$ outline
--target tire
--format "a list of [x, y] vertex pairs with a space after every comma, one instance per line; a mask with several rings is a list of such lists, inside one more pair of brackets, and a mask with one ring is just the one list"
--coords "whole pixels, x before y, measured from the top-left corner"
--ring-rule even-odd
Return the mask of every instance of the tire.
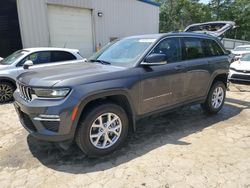
[[13, 95], [15, 88], [16, 87], [12, 86], [14, 85], [8, 82], [0, 82], [0, 103], [6, 103], [12, 101], [13, 101]]
[[[88, 156], [97, 157], [106, 155], [112, 152], [123, 144], [127, 136], [128, 132], [128, 118], [126, 113], [123, 108], [113, 103], [104, 103], [94, 107], [90, 109], [89, 113], [86, 114], [86, 117], [84, 114], [84, 119], [80, 120], [76, 134], [75, 140], [80, 149]], [[114, 121], [110, 126], [106, 119], [109, 117]], [[106, 145], [104, 140], [107, 140], [107, 134], [110, 141], [106, 141]], [[103, 124], [100, 123], [100, 120], [103, 121]], [[115, 142], [111, 144], [110, 140]], [[113, 129], [113, 133], [109, 131]], [[122, 128], [116, 128], [120, 126]], [[99, 125], [101, 127], [95, 127]], [[91, 134], [93, 138], [90, 137]], [[114, 130], [116, 133], [115, 135]]]
[[[202, 109], [208, 114], [215, 114], [219, 112], [222, 108], [224, 104], [226, 95], [226, 87], [224, 83], [220, 81], [216, 81], [212, 86], [210, 90], [206, 100], [205, 103], [201, 104]], [[213, 97], [216, 90], [217, 88], [218, 93], [223, 92], [223, 94], [217, 96], [223, 96], [219, 99], [217, 100], [217, 106], [215, 102], [214, 102], [213, 102]], [[215, 101], [216, 101], [216, 99], [214, 99], [214, 101]]]

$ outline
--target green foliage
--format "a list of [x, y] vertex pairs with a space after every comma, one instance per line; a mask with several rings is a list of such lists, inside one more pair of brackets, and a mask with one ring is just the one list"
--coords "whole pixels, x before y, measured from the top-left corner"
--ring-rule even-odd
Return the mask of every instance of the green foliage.
[[175, 31], [183, 30], [187, 25], [194, 23], [204, 22], [218, 20], [235, 21], [238, 27], [231, 32], [227, 33], [227, 37], [241, 39], [246, 40], [250, 40], [250, 0], [210, 0], [209, 4], [204, 4], [199, 2], [199, 0], [156, 0], [161, 3], [160, 12], [160, 32], [164, 32]]

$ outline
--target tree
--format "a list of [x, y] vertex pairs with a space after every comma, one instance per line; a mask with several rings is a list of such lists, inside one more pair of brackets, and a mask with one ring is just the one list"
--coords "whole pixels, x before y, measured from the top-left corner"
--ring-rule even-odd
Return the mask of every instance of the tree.
[[161, 3], [160, 12], [160, 32], [179, 31], [184, 29], [188, 25], [195, 23], [210, 21], [221, 20], [235, 21], [238, 27], [232, 32], [228, 33], [227, 37], [246, 40], [250, 40], [250, 0], [210, 0], [209, 4], [206, 5], [199, 2], [199, 0], [156, 0]]
[[209, 7], [201, 3], [199, 3], [199, 0], [158, 0], [159, 3], [161, 3], [160, 14], [160, 32], [164, 32], [173, 31], [183, 30], [186, 26], [192, 23], [195, 23], [207, 21], [211, 20], [211, 14], [209, 11]]

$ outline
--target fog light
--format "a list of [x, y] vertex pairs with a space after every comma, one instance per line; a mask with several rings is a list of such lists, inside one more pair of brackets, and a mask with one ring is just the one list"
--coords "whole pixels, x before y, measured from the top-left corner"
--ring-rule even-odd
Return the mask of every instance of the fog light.
[[60, 117], [57, 115], [48, 115], [43, 114], [39, 115], [39, 116], [34, 118], [34, 120], [39, 121], [60, 121]]

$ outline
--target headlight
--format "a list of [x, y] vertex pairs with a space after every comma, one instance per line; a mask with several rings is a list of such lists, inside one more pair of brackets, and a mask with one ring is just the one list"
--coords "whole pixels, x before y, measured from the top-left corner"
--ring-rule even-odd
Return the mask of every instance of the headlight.
[[67, 95], [70, 91], [70, 89], [69, 88], [65, 88], [49, 89], [33, 88], [34, 93], [37, 97], [44, 98], [62, 98], [67, 96]]

